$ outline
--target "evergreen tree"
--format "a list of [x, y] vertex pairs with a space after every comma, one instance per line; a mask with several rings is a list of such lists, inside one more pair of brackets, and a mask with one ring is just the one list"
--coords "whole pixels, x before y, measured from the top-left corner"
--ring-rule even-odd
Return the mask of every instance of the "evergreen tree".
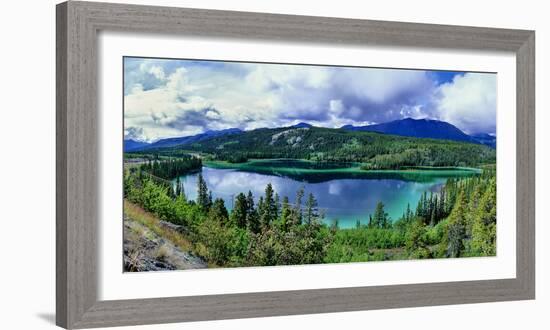
[[248, 230], [254, 233], [258, 233], [260, 229], [260, 222], [258, 212], [255, 207], [252, 191], [249, 191], [246, 199], [247, 207], [247, 219], [246, 221]]
[[306, 224], [310, 224], [314, 222], [319, 216], [318, 210], [317, 208], [318, 204], [317, 201], [312, 193], [310, 193], [306, 202], [306, 207], [305, 220]]
[[372, 226], [380, 228], [388, 228], [389, 226], [389, 222], [388, 215], [385, 211], [384, 209], [384, 205], [382, 202], [378, 202], [375, 209], [375, 212], [372, 218]]
[[411, 259], [421, 259], [430, 257], [430, 252], [425, 241], [426, 227], [422, 220], [418, 218], [410, 224], [406, 233], [405, 242], [405, 247]]
[[303, 185], [297, 192], [294, 208], [292, 214], [292, 221], [293, 225], [298, 225], [302, 224], [302, 216], [303, 218], [302, 209], [302, 200], [305, 193]]
[[275, 193], [275, 199], [274, 197], [275, 207], [275, 220], [279, 219], [281, 206], [280, 202], [280, 198], [278, 194], [279, 193]]
[[464, 191], [462, 188], [458, 193], [456, 202], [449, 217], [449, 224], [447, 230], [447, 257], [460, 257], [464, 252], [464, 240], [466, 237], [466, 200]]
[[496, 180], [493, 178], [490, 182], [479, 202], [479, 206], [475, 212], [472, 231], [472, 250], [476, 255], [489, 256], [496, 255]]
[[232, 222], [237, 226], [241, 228], [246, 228], [247, 224], [248, 207], [247, 198], [243, 193], [239, 193], [236, 197], [234, 207], [231, 214]]
[[228, 220], [228, 212], [225, 206], [224, 200], [220, 198], [217, 198], [213, 203], [210, 209], [209, 215], [211, 219], [216, 221], [223, 225], [227, 224]]
[[182, 195], [182, 184], [180, 180], [180, 179], [179, 175], [176, 180], [176, 183], [175, 196], [178, 197], [181, 195]]
[[445, 189], [442, 189], [440, 193], [440, 199], [438, 205], [438, 219], [442, 219], [446, 217], [447, 215], [445, 211], [445, 195], [446, 197]]
[[203, 211], [208, 211], [210, 207], [211, 203], [211, 194], [209, 194], [208, 190], [207, 185], [201, 173], [199, 173], [197, 183], [197, 203]]
[[265, 193], [265, 199], [260, 199], [259, 205], [260, 211], [260, 217], [261, 223], [264, 228], [269, 228], [272, 222], [276, 219], [277, 209], [275, 202], [273, 189], [271, 183], [266, 186]]
[[285, 231], [287, 230], [291, 221], [291, 216], [292, 212], [291, 208], [289, 204], [289, 200], [287, 196], [284, 196], [281, 208], [281, 217], [280, 215], [282, 229]]
[[416, 216], [420, 218], [424, 219], [425, 210], [424, 208], [425, 204], [424, 200], [425, 196], [425, 194], [422, 194], [417, 205], [416, 212]]
[[207, 201], [207, 209], [208, 209], [212, 206], [213, 202], [213, 200], [212, 191], [209, 191]]
[[409, 223], [412, 219], [413, 215], [412, 216], [412, 212], [410, 208], [410, 203], [408, 203], [407, 206], [407, 208], [404, 216], [405, 222]]

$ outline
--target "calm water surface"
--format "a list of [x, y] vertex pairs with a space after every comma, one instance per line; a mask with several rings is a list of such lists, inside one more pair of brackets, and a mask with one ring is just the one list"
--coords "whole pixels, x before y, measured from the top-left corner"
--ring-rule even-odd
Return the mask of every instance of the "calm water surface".
[[[215, 168], [203, 166], [202, 174], [214, 198], [223, 198], [228, 209], [232, 208], [234, 198], [238, 193], [252, 191], [256, 201], [264, 192], [267, 184], [271, 183], [275, 191], [281, 197], [288, 196], [291, 203], [295, 201], [296, 192], [303, 186], [305, 190], [304, 203], [309, 193], [313, 193], [317, 200], [320, 208], [325, 211], [325, 223], [330, 224], [334, 219], [338, 219], [340, 228], [355, 227], [357, 219], [362, 223], [368, 223], [369, 214], [373, 213], [377, 202], [382, 201], [385, 205], [386, 211], [393, 220], [401, 217], [409, 202], [413, 210], [424, 191], [439, 191], [448, 177], [471, 175], [475, 174], [462, 171], [427, 171], [426, 174], [402, 175], [390, 172], [365, 175], [354, 173], [295, 173], [290, 175], [276, 172], [272, 174], [264, 170]], [[195, 200], [197, 195], [197, 184], [198, 172], [180, 177], [184, 187], [187, 198]]]

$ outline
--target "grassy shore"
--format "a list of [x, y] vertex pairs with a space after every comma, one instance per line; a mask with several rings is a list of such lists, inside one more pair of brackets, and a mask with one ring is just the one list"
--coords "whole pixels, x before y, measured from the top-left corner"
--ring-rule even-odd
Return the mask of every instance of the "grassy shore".
[[172, 242], [176, 246], [182, 250], [187, 251], [193, 251], [193, 245], [185, 236], [178, 232], [161, 225], [159, 219], [151, 213], [147, 212], [137, 205], [128, 201], [125, 198], [124, 203], [124, 213], [131, 219], [143, 225], [156, 234]]

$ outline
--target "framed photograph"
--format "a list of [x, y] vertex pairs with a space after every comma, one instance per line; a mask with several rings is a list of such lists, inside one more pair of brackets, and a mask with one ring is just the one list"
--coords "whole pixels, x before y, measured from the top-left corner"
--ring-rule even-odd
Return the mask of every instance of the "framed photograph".
[[66, 328], [82, 328], [484, 302], [535, 299], [534, 103], [535, 39], [533, 31], [144, 6], [71, 1], [57, 5], [57, 324]]

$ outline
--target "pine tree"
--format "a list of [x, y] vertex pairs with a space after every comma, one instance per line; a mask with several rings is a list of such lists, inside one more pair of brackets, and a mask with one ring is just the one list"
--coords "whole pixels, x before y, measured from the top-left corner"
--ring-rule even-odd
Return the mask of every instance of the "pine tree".
[[265, 199], [261, 200], [259, 204], [260, 210], [260, 219], [263, 227], [268, 229], [271, 224], [276, 218], [277, 209], [274, 198], [274, 192], [271, 183], [266, 186], [265, 193]]
[[464, 240], [466, 237], [466, 201], [464, 189], [460, 189], [457, 196], [457, 199], [449, 217], [449, 224], [447, 230], [447, 257], [460, 257], [464, 252]]
[[424, 192], [421, 196], [416, 209], [416, 216], [421, 218], [424, 219], [425, 217], [425, 198], [426, 196]]
[[275, 199], [274, 197], [275, 207], [275, 220], [277, 220], [279, 218], [280, 214], [281, 206], [280, 202], [280, 198], [278, 194], [279, 193], [275, 193]]
[[260, 228], [260, 224], [258, 212], [255, 207], [252, 191], [249, 191], [246, 199], [247, 209], [247, 218], [246, 222], [247, 224], [247, 228], [250, 232], [257, 233], [258, 233]]
[[182, 191], [182, 185], [179, 177], [177, 177], [176, 182], [176, 186], [175, 193], [176, 197], [179, 197], [181, 195]]
[[479, 202], [479, 204], [474, 216], [472, 232], [472, 249], [475, 255], [492, 256], [496, 254], [496, 181], [493, 177], [491, 180]]
[[281, 217], [280, 215], [281, 221], [281, 225], [284, 232], [288, 229], [289, 223], [291, 221], [291, 217], [292, 211], [289, 204], [289, 200], [287, 196], [284, 196], [281, 208]]
[[217, 198], [213, 203], [210, 209], [209, 214], [209, 215], [211, 219], [216, 221], [223, 225], [227, 224], [228, 220], [228, 212], [225, 206], [224, 200], [220, 198]]
[[384, 210], [384, 205], [382, 202], [378, 202], [376, 206], [372, 221], [373, 221], [373, 225], [374, 227], [383, 228], [388, 228], [389, 226], [388, 215]]
[[305, 193], [304, 188], [305, 187], [301, 187], [297, 192], [294, 208], [292, 214], [293, 218], [292, 221], [294, 225], [300, 225], [302, 222], [302, 216], [303, 218], [302, 211], [302, 200]]
[[241, 228], [246, 228], [247, 224], [247, 216], [248, 212], [247, 199], [243, 193], [239, 193], [236, 197], [234, 207], [231, 214], [232, 222], [236, 225]]
[[407, 207], [404, 217], [406, 223], [409, 223], [412, 219], [412, 212], [410, 208], [410, 202], [409, 204], [408, 202]]
[[440, 198], [438, 206], [438, 219], [442, 219], [446, 217], [447, 215], [445, 212], [445, 198], [446, 192], [445, 194], [445, 189], [442, 189], [440, 193]]
[[184, 186], [183, 181], [180, 185], [180, 193], [179, 197], [186, 201], [187, 199]]
[[317, 208], [318, 204], [313, 194], [311, 193], [310, 193], [306, 202], [306, 211], [305, 218], [306, 224], [310, 224], [314, 222], [319, 216], [318, 210]]
[[197, 203], [203, 211], [208, 211], [210, 207], [211, 201], [211, 194], [209, 194], [208, 190], [207, 185], [201, 173], [199, 173], [197, 183], [198, 188], [197, 197]]
[[432, 200], [431, 204], [430, 219], [430, 226], [434, 227], [438, 220], [437, 216], [438, 204], [438, 195], [436, 194], [434, 195], [432, 195], [431, 200]]

